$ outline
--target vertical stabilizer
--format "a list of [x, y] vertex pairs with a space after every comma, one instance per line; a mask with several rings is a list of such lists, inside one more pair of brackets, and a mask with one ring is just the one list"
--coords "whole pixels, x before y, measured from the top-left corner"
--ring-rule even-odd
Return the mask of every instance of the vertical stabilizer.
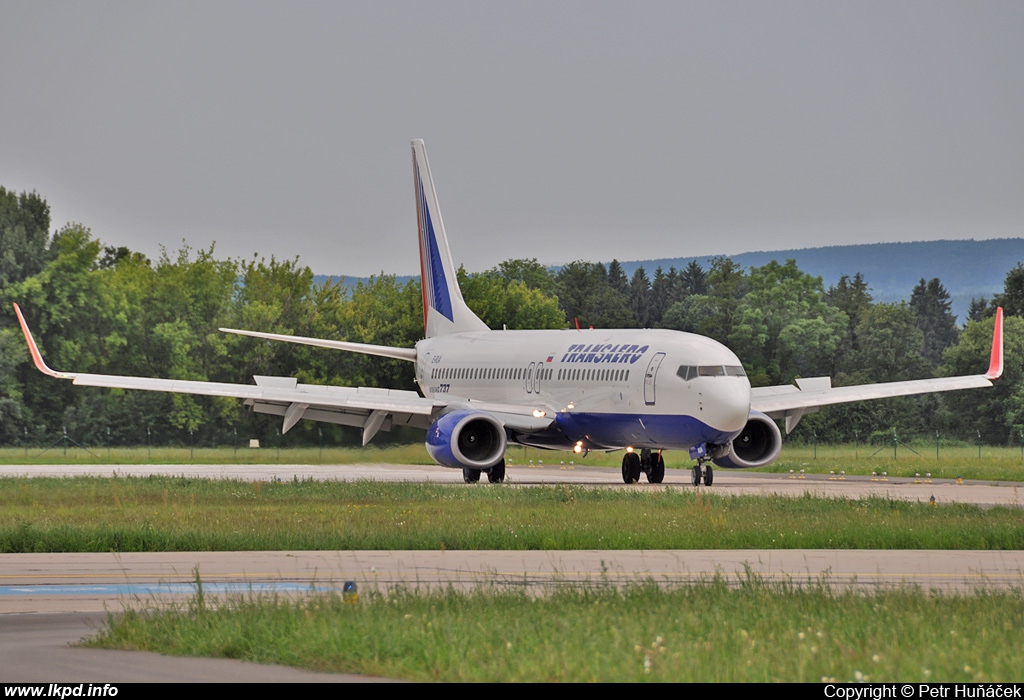
[[448, 245], [423, 141], [417, 139], [412, 141], [412, 145], [420, 252], [425, 336], [430, 337], [457, 332], [487, 330], [487, 326], [465, 304], [458, 285], [456, 273]]

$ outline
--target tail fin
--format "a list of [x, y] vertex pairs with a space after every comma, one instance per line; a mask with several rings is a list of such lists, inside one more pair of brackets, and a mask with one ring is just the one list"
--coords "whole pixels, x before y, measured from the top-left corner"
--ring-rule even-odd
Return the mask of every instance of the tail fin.
[[423, 141], [417, 139], [412, 141], [416, 201], [419, 235], [425, 336], [430, 337], [458, 332], [488, 330], [487, 326], [465, 304], [458, 285], [455, 266], [452, 261]]

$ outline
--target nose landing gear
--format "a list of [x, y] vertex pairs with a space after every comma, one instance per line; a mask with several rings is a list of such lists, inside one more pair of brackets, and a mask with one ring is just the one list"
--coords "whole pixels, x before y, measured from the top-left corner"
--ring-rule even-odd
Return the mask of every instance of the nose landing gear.
[[697, 464], [692, 468], [691, 477], [691, 482], [693, 486], [699, 486], [702, 480], [707, 487], [713, 485], [713, 469], [711, 463], [704, 459], [699, 459]]

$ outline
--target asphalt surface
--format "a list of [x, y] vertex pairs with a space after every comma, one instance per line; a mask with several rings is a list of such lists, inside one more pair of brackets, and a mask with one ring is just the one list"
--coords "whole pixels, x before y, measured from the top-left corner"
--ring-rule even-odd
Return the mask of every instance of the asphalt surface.
[[[775, 494], [798, 497], [808, 493], [814, 496], [856, 499], [871, 496], [918, 501], [959, 502], [987, 506], [998, 505], [1024, 507], [1024, 483], [975, 481], [959, 483], [955, 480], [922, 477], [773, 474], [716, 469], [713, 487], [701, 487], [720, 494]], [[153, 474], [207, 478], [228, 478], [252, 481], [282, 479], [370, 480], [446, 483], [463, 483], [461, 471], [437, 466], [374, 464], [339, 465], [67, 465], [0, 466], [0, 476], [147, 476]], [[641, 475], [641, 484], [623, 484], [619, 469], [549, 461], [545, 464], [511, 465], [507, 468], [506, 484], [522, 486], [560, 484], [589, 485], [616, 488], [653, 489], [669, 487], [691, 488], [689, 469], [668, 469], [662, 486], [647, 484]], [[483, 483], [468, 487], [488, 488], [485, 478]]]

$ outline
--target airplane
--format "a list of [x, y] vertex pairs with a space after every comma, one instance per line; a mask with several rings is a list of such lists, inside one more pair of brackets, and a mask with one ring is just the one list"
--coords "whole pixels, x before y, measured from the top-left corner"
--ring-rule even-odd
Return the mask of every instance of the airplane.
[[305, 385], [290, 377], [255, 376], [253, 385], [52, 371], [45, 363], [17, 303], [14, 307], [36, 368], [45, 374], [81, 385], [241, 398], [252, 411], [283, 417], [282, 434], [303, 419], [360, 427], [364, 447], [379, 432], [403, 424], [426, 429], [426, 450], [438, 465], [462, 470], [464, 481], [503, 482], [506, 470], [505, 454], [508, 443], [579, 452], [625, 450], [620, 471], [624, 482], [635, 483], [643, 472], [650, 483], [661, 483], [665, 476], [664, 450], [687, 450], [692, 461], [691, 484], [713, 485], [713, 465], [737, 469], [767, 466], [779, 457], [783, 438], [776, 420], [784, 420], [787, 435], [803, 417], [825, 405], [898, 396], [986, 387], [1001, 375], [1003, 365], [1002, 308], [997, 311], [988, 371], [983, 374], [832, 388], [830, 377], [799, 378], [795, 384], [752, 388], [737, 355], [712, 338], [673, 330], [635, 329], [492, 330], [467, 306], [460, 292], [423, 140], [411, 141], [421, 270], [424, 337], [412, 349], [224, 328], [222, 332], [412, 361], [419, 392], [399, 389]]

